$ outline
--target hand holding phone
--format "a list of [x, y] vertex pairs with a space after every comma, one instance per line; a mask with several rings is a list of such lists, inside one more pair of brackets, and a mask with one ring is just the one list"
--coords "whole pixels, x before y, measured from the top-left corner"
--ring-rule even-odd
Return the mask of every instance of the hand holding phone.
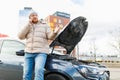
[[33, 24], [32, 23], [32, 18], [29, 18], [29, 23]]

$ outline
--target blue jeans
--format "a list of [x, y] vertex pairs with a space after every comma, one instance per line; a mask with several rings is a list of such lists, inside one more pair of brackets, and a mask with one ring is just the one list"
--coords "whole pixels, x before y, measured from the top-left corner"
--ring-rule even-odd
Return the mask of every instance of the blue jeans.
[[32, 80], [33, 72], [34, 70], [35, 75], [34, 80], [44, 80], [44, 69], [46, 61], [47, 55], [46, 53], [25, 53], [25, 62], [24, 67], [23, 71], [24, 69], [23, 74], [23, 80]]

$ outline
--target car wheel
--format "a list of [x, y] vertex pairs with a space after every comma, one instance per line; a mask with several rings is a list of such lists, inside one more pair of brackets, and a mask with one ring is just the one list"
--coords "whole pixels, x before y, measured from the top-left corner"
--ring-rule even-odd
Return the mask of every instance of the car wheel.
[[106, 80], [110, 80], [110, 77], [107, 72], [103, 73], [106, 75]]
[[67, 80], [65, 77], [59, 74], [47, 74], [49, 75], [45, 76], [45, 80]]
[[110, 80], [109, 76], [107, 72], [104, 72], [103, 76], [102, 77], [101, 76], [99, 80]]

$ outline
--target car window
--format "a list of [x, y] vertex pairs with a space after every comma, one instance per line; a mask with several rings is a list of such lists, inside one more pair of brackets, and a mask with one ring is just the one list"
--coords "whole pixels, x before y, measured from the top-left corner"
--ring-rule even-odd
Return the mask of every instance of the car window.
[[24, 50], [24, 44], [18, 41], [12, 40], [5, 40], [3, 43], [1, 50], [1, 54], [5, 54], [16, 55], [16, 51], [23, 50]]
[[0, 50], [2, 45], [2, 40], [0, 40]]
[[2, 40], [0, 40], [0, 47], [2, 44]]

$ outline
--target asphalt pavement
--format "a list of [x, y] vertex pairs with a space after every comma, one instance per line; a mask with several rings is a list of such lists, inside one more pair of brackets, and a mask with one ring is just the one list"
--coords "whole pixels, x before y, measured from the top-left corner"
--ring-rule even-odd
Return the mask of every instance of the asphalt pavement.
[[120, 68], [109, 68], [110, 72], [110, 80], [120, 80]]

